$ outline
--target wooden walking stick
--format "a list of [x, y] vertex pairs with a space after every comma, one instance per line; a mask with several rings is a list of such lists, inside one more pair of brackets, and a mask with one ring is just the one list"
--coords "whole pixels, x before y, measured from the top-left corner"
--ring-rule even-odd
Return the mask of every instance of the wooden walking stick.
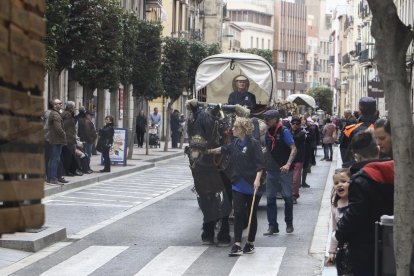
[[255, 200], [257, 189], [258, 188], [254, 188], [254, 191], [252, 203], [249, 216], [248, 225], [248, 230], [247, 232], [249, 236], [250, 233], [250, 228], [252, 216], [253, 211], [254, 207]]

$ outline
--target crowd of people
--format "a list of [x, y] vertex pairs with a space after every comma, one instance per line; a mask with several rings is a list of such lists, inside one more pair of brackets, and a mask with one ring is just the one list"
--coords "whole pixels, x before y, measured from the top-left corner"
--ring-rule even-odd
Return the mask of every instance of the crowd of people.
[[[300, 187], [307, 188], [311, 187], [306, 182], [306, 176], [311, 170], [311, 166], [316, 164], [315, 153], [317, 145], [321, 141], [325, 155], [320, 161], [333, 161], [333, 145], [339, 144], [343, 168], [336, 170], [333, 177], [332, 206], [332, 218], [333, 230], [329, 251], [328, 266], [336, 263], [338, 275], [374, 275], [375, 267], [375, 222], [380, 221], [381, 215], [393, 215], [394, 169], [391, 141], [391, 129], [389, 119], [379, 117], [375, 99], [365, 96], [359, 100], [359, 111], [352, 114], [351, 110], [345, 110], [342, 120], [326, 117], [320, 128], [316, 117], [311, 118], [307, 113], [297, 118], [280, 110], [268, 110], [263, 114], [267, 127], [264, 152], [259, 150], [260, 144], [252, 133], [252, 124], [249, 119], [237, 118], [234, 124], [233, 133], [235, 139], [232, 144], [209, 150], [208, 153], [228, 153], [233, 164], [232, 183], [232, 192], [235, 221], [235, 238], [229, 256], [254, 253], [254, 242], [257, 229], [256, 210], [262, 195], [259, 179], [263, 178], [266, 186], [268, 230], [263, 234], [268, 236], [279, 233], [276, 200], [279, 191], [284, 201], [284, 209], [286, 228], [286, 233], [294, 233], [293, 220], [293, 205], [297, 203], [300, 196]], [[255, 107], [255, 100], [247, 90], [248, 80], [242, 75], [235, 79], [236, 89], [229, 97], [229, 103], [244, 105], [249, 108]], [[241, 233], [246, 215], [246, 211], [250, 211], [249, 230], [248, 237], [243, 250], [241, 244]]]
[[[63, 101], [56, 99], [49, 101], [49, 108], [44, 113], [42, 117], [45, 137], [45, 154], [46, 182], [52, 184], [64, 184], [70, 182], [64, 177], [94, 173], [90, 166], [90, 160], [97, 137], [97, 133], [93, 119], [93, 113], [81, 106], [77, 115], [75, 115], [76, 107], [74, 101], [67, 101], [63, 109]], [[106, 124], [99, 132], [99, 138], [96, 148], [102, 152], [105, 166], [100, 172], [110, 172], [109, 150], [113, 142], [113, 137], [114, 133], [113, 126], [113, 116], [107, 116], [105, 120]]]
[[[178, 148], [178, 144], [181, 140], [182, 136], [184, 135], [184, 131], [185, 119], [183, 114], [180, 114], [179, 110], [174, 109], [171, 115], [170, 120], [171, 142], [171, 148]], [[159, 112], [157, 107], [154, 107], [153, 112], [149, 116], [149, 125], [150, 129], [154, 130], [154, 136], [149, 136], [149, 145], [152, 146], [157, 145], [160, 138], [160, 130], [162, 122], [162, 118]], [[138, 146], [142, 148], [144, 143], [144, 138], [146, 131], [148, 123], [148, 119], [143, 110], [141, 110], [136, 118], [136, 134]]]
[[[316, 164], [315, 156], [320, 137], [318, 125], [316, 117], [311, 118], [307, 113], [299, 117], [293, 117], [281, 110], [268, 110], [263, 115], [267, 128], [264, 138], [264, 145], [260, 144], [259, 137], [255, 137], [253, 119], [240, 117], [236, 118], [232, 131], [234, 138], [231, 144], [208, 150], [207, 154], [216, 154], [223, 153], [228, 155], [232, 166], [230, 179], [232, 188], [231, 197], [233, 203], [234, 217], [234, 242], [228, 256], [238, 256], [242, 254], [251, 254], [255, 252], [254, 242], [257, 232], [257, 208], [265, 187], [267, 199], [267, 208], [268, 230], [262, 235], [269, 236], [279, 233], [279, 225], [277, 219], [277, 212], [276, 199], [280, 193], [285, 203], [285, 212], [286, 234], [294, 233], [293, 218], [293, 205], [298, 203], [300, 195], [300, 188], [309, 188], [310, 186], [306, 181], [306, 176], [311, 170], [311, 166]], [[245, 76], [237, 76], [234, 80], [234, 91], [229, 95], [228, 104], [238, 104], [253, 110], [256, 105], [254, 94], [248, 92], [249, 82]], [[244, 246], [242, 248], [242, 230], [248, 227], [248, 236]], [[248, 224], [245, 223], [248, 216]]]

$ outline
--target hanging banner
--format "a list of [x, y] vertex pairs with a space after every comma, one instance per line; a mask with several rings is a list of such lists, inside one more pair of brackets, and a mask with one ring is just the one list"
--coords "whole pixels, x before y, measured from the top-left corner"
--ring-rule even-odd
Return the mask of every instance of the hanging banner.
[[[125, 128], [114, 128], [114, 133], [113, 144], [110, 150], [109, 155], [111, 162], [111, 164], [123, 164], [123, 166], [126, 166], [127, 162], [127, 156], [128, 134], [128, 130]], [[103, 166], [103, 159], [101, 154], [101, 163]]]

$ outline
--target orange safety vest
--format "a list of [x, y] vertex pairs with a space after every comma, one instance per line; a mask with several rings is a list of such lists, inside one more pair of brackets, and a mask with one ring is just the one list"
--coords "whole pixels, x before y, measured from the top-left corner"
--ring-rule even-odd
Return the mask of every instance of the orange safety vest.
[[[343, 132], [346, 137], [349, 138], [353, 131], [363, 124], [364, 123], [359, 123], [357, 124], [353, 124], [345, 127]], [[374, 127], [373, 123], [372, 125], [371, 123], [368, 128], [371, 129], [375, 128]]]

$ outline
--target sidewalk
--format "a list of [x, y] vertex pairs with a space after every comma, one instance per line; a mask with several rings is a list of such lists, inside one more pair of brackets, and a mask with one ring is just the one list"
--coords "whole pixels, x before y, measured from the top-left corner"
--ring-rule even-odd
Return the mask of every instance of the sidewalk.
[[111, 165], [111, 172], [107, 173], [100, 173], [99, 170], [103, 169], [103, 165], [101, 165], [101, 154], [93, 155], [91, 159], [90, 166], [94, 173], [90, 174], [85, 174], [81, 176], [66, 177], [64, 178], [70, 182], [63, 185], [57, 185], [45, 183], [45, 197], [58, 193], [76, 188], [128, 174], [154, 167], [154, 163], [160, 161], [179, 156], [184, 156], [184, 148], [187, 144], [184, 144], [182, 149], [176, 148], [172, 149], [170, 145], [168, 151], [164, 153], [164, 142], [161, 142], [161, 148], [149, 148], [149, 152], [146, 156], [146, 148], [139, 148], [134, 144], [132, 159], [127, 160], [127, 166], [119, 165]]

